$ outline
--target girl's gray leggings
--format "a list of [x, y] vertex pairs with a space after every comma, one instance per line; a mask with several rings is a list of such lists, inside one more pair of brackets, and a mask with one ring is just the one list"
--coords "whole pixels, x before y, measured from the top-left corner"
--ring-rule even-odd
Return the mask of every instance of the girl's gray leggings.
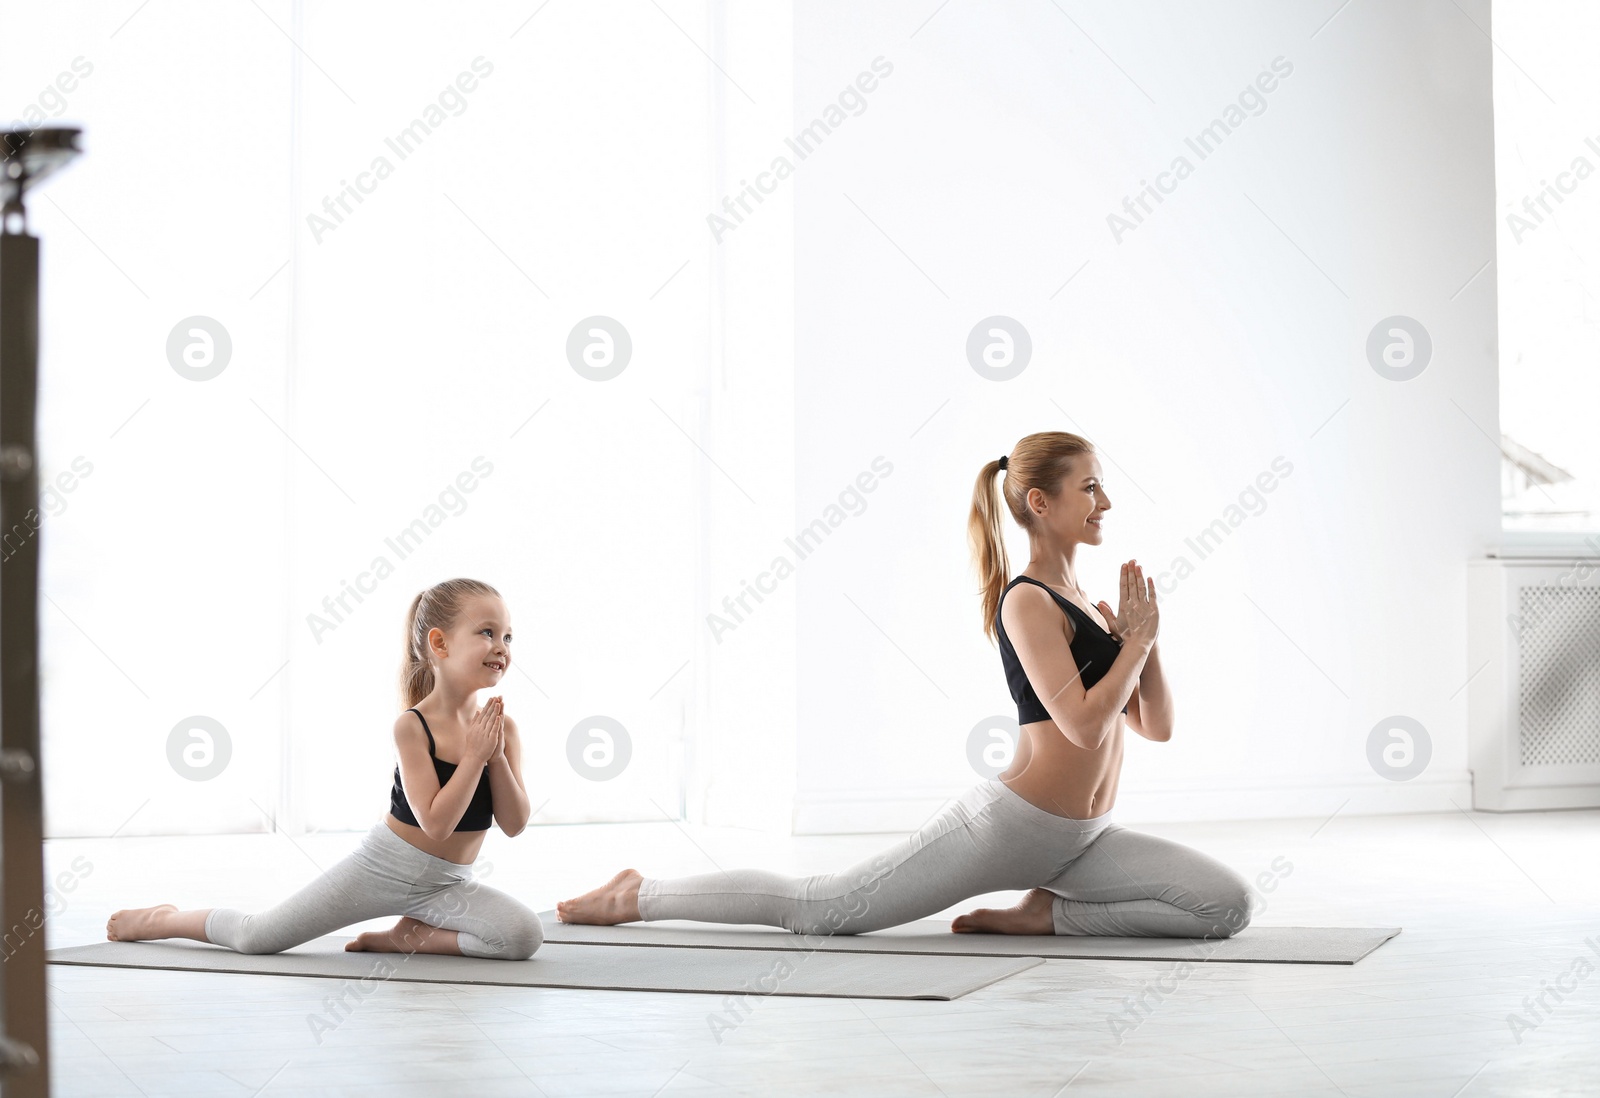
[[1249, 885], [1239, 874], [1206, 854], [1169, 840], [1126, 829], [1105, 815], [1085, 820], [1061, 817], [1032, 805], [997, 779], [975, 786], [911, 836], [884, 852], [841, 873], [796, 878], [761, 870], [741, 869], [673, 879], [643, 879], [637, 901], [642, 920], [686, 919], [710, 922], [764, 924], [806, 934], [851, 934], [872, 931], [927, 917], [973, 896], [994, 891], [1042, 888], [1056, 894], [1052, 905], [1054, 932], [1059, 935], [1228, 937], [1248, 924], [1251, 910]]
[[533, 911], [509, 895], [472, 879], [471, 868], [430, 854], [411, 845], [381, 821], [372, 828], [356, 850], [299, 891], [268, 910], [253, 915], [224, 907], [211, 910], [203, 928], [208, 941], [247, 954], [275, 953], [360, 921], [388, 916], [410, 916], [432, 926], [458, 931], [458, 949], [466, 956], [518, 960], [529, 958], [543, 942], [542, 923]]

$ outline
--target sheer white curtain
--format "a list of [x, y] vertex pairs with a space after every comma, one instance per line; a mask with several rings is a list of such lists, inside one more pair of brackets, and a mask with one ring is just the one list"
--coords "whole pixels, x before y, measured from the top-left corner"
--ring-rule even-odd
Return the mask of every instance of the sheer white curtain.
[[[0, 77], [0, 95], [18, 118], [51, 87], [36, 115], [85, 127], [85, 156], [33, 203], [33, 228], [46, 238], [42, 427], [43, 473], [57, 489], [43, 517], [46, 789], [50, 835], [367, 827], [385, 808], [404, 610], [417, 589], [453, 575], [480, 577], [500, 588], [514, 616], [514, 667], [501, 689], [524, 734], [524, 772], [541, 820], [644, 819], [681, 811], [684, 733], [693, 715], [702, 619], [694, 600], [707, 510], [727, 488], [710, 484], [699, 445], [708, 416], [710, 139], [707, 66], [689, 38], [707, 40], [706, 5], [668, 2], [665, 13], [509, 5], [331, 10], [310, 5], [151, 5], [132, 14], [46, 8], [12, 12], [7, 35], [31, 45]], [[615, 358], [627, 340], [627, 364], [607, 380], [579, 374]]]

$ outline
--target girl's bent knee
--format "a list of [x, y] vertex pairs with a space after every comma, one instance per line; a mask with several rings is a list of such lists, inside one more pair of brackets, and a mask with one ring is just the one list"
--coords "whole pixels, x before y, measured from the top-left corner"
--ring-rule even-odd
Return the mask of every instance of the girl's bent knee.
[[518, 933], [508, 938], [505, 957], [514, 960], [525, 960], [532, 957], [544, 942], [544, 935], [542, 926], [535, 915], [530, 924], [520, 929]]
[[544, 934], [542, 924], [536, 915], [530, 912], [526, 918], [509, 927], [503, 936], [501, 948], [492, 955], [497, 959], [510, 960], [525, 960], [531, 958], [543, 944]]

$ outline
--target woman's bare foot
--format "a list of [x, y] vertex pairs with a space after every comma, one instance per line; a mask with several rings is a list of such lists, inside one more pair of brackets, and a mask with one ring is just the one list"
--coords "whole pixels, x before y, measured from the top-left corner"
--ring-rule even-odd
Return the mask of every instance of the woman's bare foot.
[[1054, 894], [1046, 890], [1035, 888], [1013, 907], [1002, 909], [982, 908], [956, 918], [951, 925], [954, 932], [1047, 935], [1054, 933], [1052, 910]]
[[169, 937], [166, 918], [169, 913], [178, 911], [175, 904], [164, 904], [146, 908], [120, 910], [112, 914], [107, 924], [107, 939], [115, 941], [140, 941]]
[[571, 924], [608, 925], [639, 920], [638, 895], [642, 875], [634, 869], [625, 869], [612, 878], [607, 884], [574, 899], [557, 902], [556, 909], [559, 921]]

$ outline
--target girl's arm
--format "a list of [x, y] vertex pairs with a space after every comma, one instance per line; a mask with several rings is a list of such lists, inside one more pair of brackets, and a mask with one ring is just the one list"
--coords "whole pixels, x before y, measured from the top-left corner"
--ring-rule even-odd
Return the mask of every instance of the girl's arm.
[[[481, 762], [475, 762], [471, 757], [475, 742], [493, 742], [468, 736], [466, 749], [469, 753], [444, 787], [440, 787], [422, 726], [416, 714], [406, 711], [396, 719], [394, 734], [405, 795], [418, 824], [429, 838], [441, 841], [450, 838], [471, 801], [481, 769], [488, 757], [486, 751]], [[491, 715], [484, 711], [474, 722], [485, 721]]]
[[494, 818], [506, 836], [515, 836], [524, 829], [531, 815], [529, 802], [521, 775], [520, 740], [514, 720], [509, 716], [503, 716], [502, 749], [488, 761]]

